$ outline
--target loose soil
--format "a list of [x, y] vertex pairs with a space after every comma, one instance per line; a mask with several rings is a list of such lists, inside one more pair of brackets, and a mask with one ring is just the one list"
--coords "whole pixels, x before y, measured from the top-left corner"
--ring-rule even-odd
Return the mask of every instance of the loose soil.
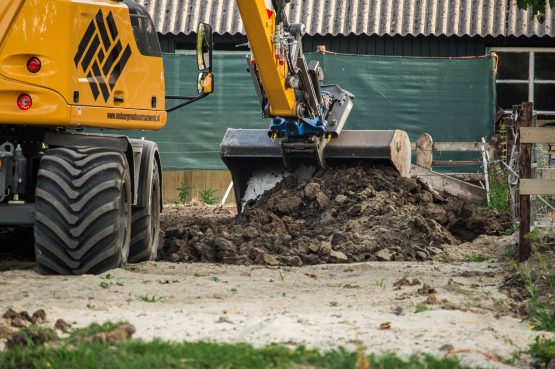
[[265, 193], [256, 201], [248, 202], [241, 216], [233, 217], [229, 211], [221, 208], [212, 214], [194, 214], [181, 207], [168, 209], [162, 219], [165, 245], [160, 254], [160, 259], [176, 262], [211, 262], [248, 265], [252, 264], [297, 266], [330, 263], [345, 263], [369, 261], [404, 261], [431, 260], [441, 257], [446, 247], [472, 241], [483, 235], [500, 235], [509, 224], [508, 215], [474, 205], [454, 197], [439, 194], [415, 179], [402, 178], [390, 168], [354, 167], [336, 167], [321, 171], [312, 178], [304, 181], [292, 176], [287, 177], [273, 189]]

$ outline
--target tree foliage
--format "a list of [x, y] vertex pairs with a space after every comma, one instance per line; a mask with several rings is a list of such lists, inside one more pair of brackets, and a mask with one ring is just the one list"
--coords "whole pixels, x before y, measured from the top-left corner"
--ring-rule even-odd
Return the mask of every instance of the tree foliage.
[[526, 10], [529, 8], [531, 8], [534, 15], [537, 14], [544, 14], [548, 6], [552, 8], [555, 8], [555, 0], [517, 0], [517, 4], [519, 8]]

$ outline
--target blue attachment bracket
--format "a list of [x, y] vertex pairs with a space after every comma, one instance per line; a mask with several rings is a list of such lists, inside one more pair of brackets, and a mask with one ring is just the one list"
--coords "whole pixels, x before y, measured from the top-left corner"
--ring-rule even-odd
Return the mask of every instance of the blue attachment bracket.
[[273, 117], [269, 130], [269, 135], [273, 137], [274, 133], [278, 138], [300, 138], [316, 136], [320, 137], [324, 135], [326, 131], [327, 122], [320, 115], [312, 119], [304, 118], [298, 123], [296, 120], [279, 117]]

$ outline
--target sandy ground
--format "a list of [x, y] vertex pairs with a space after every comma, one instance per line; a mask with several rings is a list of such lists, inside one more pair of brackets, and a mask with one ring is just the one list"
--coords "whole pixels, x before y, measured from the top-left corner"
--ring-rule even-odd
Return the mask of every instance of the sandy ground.
[[[14, 269], [0, 273], [0, 311], [10, 308], [32, 311], [43, 307], [52, 325], [59, 317], [80, 327], [95, 322], [127, 320], [137, 327], [137, 338], [150, 339], [156, 337], [171, 340], [208, 340], [228, 342], [247, 342], [257, 345], [273, 343], [298, 344], [324, 349], [342, 346], [352, 349], [361, 346], [372, 352], [391, 350], [403, 355], [424, 352], [440, 355], [467, 349], [472, 352], [456, 354], [466, 363], [488, 367], [522, 367], [523, 363], [510, 366], [486, 358], [486, 354], [494, 354], [502, 361], [528, 346], [537, 334], [529, 329], [528, 323], [514, 315], [519, 306], [499, 290], [504, 274], [504, 264], [492, 261], [480, 263], [398, 262], [378, 262], [344, 265], [326, 265], [297, 268], [277, 268], [200, 264], [144, 263], [112, 271], [110, 280], [103, 276], [42, 276], [29, 269]], [[421, 284], [398, 286], [394, 284], [405, 276], [411, 284], [416, 278]], [[419, 303], [431, 310], [416, 313]], [[380, 325], [388, 322], [390, 329], [380, 329]], [[144, 302], [140, 296], [156, 300], [152, 302]]]

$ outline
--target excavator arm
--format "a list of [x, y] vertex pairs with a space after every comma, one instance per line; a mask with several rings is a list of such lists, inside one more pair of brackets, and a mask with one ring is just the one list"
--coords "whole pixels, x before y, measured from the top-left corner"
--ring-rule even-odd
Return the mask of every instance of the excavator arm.
[[276, 13], [268, 10], [264, 0], [236, 0], [247, 33], [252, 54], [248, 56], [249, 71], [253, 77], [260, 101], [264, 112], [266, 116], [274, 116], [297, 117], [297, 101], [294, 90], [286, 86], [286, 79], [289, 74], [289, 67], [281, 50], [281, 41], [278, 45], [274, 41], [279, 34]]
[[[302, 38], [305, 33], [305, 26], [301, 24], [289, 24], [284, 10], [289, 0], [236, 0], [246, 30], [252, 54], [247, 56], [249, 68], [264, 116], [273, 119], [268, 134], [275, 139], [280, 138], [284, 140], [284, 159], [289, 154], [310, 151], [316, 154], [320, 166], [324, 167], [323, 148], [332, 136], [338, 136], [351, 110], [353, 95], [337, 86], [319, 86], [324, 74], [317, 61], [307, 63], [302, 48]], [[335, 103], [340, 101], [347, 106], [332, 112]], [[294, 166], [294, 159], [286, 158], [287, 165]], [[287, 147], [292, 148], [288, 153]]]
[[248, 68], [255, 87], [264, 117], [271, 119], [269, 130], [228, 129], [220, 146], [221, 156], [232, 175], [238, 211], [251, 199], [255, 199], [289, 174], [309, 176], [319, 169], [335, 163], [351, 165], [361, 161], [382, 161], [392, 163], [402, 176], [408, 176], [410, 165], [410, 143], [406, 133], [398, 130], [384, 131], [342, 131], [353, 106], [354, 95], [336, 85], [321, 85], [324, 75], [318, 61], [306, 61], [302, 48], [302, 38], [305, 33], [305, 25], [288, 23], [284, 9], [291, 0], [236, 0], [248, 38], [251, 54], [247, 55]]

